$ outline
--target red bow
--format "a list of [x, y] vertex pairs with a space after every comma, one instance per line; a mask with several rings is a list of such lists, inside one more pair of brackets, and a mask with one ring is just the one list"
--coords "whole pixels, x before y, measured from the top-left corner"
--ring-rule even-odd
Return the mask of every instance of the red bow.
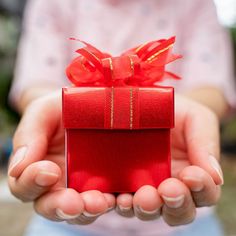
[[76, 52], [82, 55], [76, 58], [75, 58], [67, 68], [66, 73], [72, 83], [77, 86], [115, 86], [119, 85], [122, 86], [126, 85], [139, 86], [152, 86], [156, 82], [162, 81], [164, 78], [169, 77], [175, 79], [180, 79], [178, 76], [170, 72], [165, 71], [165, 65], [182, 57], [178, 55], [171, 54], [171, 50], [175, 41], [175, 37], [171, 37], [170, 39], [166, 39], [153, 41], [128, 50], [119, 57], [111, 57], [108, 53], [103, 53], [91, 45], [78, 39], [70, 38], [78, 41], [83, 44]]

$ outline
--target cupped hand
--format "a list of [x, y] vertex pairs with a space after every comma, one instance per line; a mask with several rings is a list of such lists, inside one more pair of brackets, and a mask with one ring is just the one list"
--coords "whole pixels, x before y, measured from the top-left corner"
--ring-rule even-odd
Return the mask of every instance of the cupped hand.
[[143, 220], [152, 220], [162, 215], [165, 221], [170, 225], [180, 225], [189, 223], [193, 221], [195, 217], [197, 207], [208, 206], [215, 205], [219, 199], [221, 191], [219, 186], [223, 184], [223, 176], [221, 168], [218, 161], [220, 157], [219, 128], [219, 122], [217, 116], [206, 107], [183, 96], [176, 95], [175, 104], [175, 127], [172, 131], [171, 142], [172, 140], [172, 178], [167, 179], [161, 183], [157, 190], [153, 187], [149, 186], [144, 186], [135, 193], [133, 197], [129, 194], [122, 194], [117, 198], [118, 212], [125, 216], [130, 216], [132, 207], [134, 209], [133, 213], [139, 218]]
[[61, 101], [60, 92], [55, 94], [43, 97], [33, 101], [26, 109], [13, 138], [13, 154], [10, 161], [8, 175], [9, 173], [9, 185], [12, 193], [17, 197], [23, 201], [33, 201], [36, 212], [49, 219], [56, 221], [68, 221], [69, 223], [86, 224], [93, 222], [100, 215], [115, 207], [115, 197], [111, 194], [102, 193], [98, 191], [89, 191], [78, 194], [74, 189], [65, 189], [65, 169], [64, 140], [64, 131], [61, 116]]
[[61, 119], [61, 102], [60, 93], [55, 93], [35, 100], [28, 106], [16, 131], [13, 140], [14, 148], [9, 167], [9, 185], [13, 194], [23, 201], [33, 201], [35, 209], [41, 215], [49, 219], [57, 221], [66, 221], [73, 224], [88, 224], [93, 222], [101, 215], [107, 212], [116, 206], [116, 211], [126, 217], [135, 216], [143, 220], [153, 220], [162, 215], [166, 222], [171, 225], [177, 225], [191, 222], [195, 216], [196, 207], [214, 205], [220, 197], [220, 186], [223, 182], [222, 172], [218, 163], [219, 155], [219, 127], [217, 118], [212, 112], [203, 106], [183, 97], [176, 96], [176, 127], [172, 131], [172, 178], [165, 180], [157, 189], [151, 186], [143, 186], [133, 195], [127, 193], [121, 194], [116, 198], [113, 194], [90, 191], [79, 193], [72, 189], [65, 188], [64, 130]]

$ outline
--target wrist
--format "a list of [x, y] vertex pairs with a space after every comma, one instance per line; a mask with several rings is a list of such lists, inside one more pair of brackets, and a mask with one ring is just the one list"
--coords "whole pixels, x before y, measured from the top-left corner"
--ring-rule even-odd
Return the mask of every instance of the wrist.
[[220, 120], [224, 118], [228, 112], [229, 110], [229, 106], [223, 93], [220, 89], [213, 87], [204, 87], [196, 89], [186, 92], [184, 95], [189, 98], [207, 107], [213, 111], [217, 116]]
[[43, 96], [51, 93], [57, 90], [55, 89], [57, 88], [47, 87], [48, 88], [42, 87], [32, 87], [25, 89], [22, 93], [22, 94], [16, 106], [20, 114], [23, 114], [25, 110], [31, 102]]

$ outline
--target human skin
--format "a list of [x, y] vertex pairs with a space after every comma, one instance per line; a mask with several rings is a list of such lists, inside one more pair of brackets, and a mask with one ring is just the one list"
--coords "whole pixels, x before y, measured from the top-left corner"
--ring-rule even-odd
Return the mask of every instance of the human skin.
[[[9, 185], [12, 192], [15, 196], [24, 201], [33, 201], [36, 212], [51, 220], [64, 221], [75, 224], [88, 224], [93, 222], [101, 215], [115, 207], [117, 213], [125, 217], [135, 216], [142, 220], [152, 220], [162, 216], [169, 225], [180, 225], [189, 223], [194, 220], [197, 207], [208, 206], [216, 204], [220, 196], [220, 187], [223, 183], [223, 176], [219, 163], [220, 155], [219, 132], [219, 119], [226, 111], [227, 105], [221, 92], [214, 88], [203, 88], [199, 91], [192, 91], [184, 96], [176, 95], [175, 104], [175, 127], [172, 131], [172, 177], [162, 182], [157, 189], [151, 186], [143, 186], [133, 195], [126, 193], [121, 194], [116, 197], [114, 195], [97, 191], [90, 191], [79, 193], [72, 189], [65, 189], [64, 161], [64, 132], [61, 119], [61, 93], [56, 91], [47, 95], [51, 89], [43, 89], [39, 88], [30, 90], [24, 94], [18, 105], [23, 114], [21, 121], [14, 135], [13, 144], [14, 148], [9, 167]], [[203, 96], [208, 93], [208, 99], [204, 103]]]

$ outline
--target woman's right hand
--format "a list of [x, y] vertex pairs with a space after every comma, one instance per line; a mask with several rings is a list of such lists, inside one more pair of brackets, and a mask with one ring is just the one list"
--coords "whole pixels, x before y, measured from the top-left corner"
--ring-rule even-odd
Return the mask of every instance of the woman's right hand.
[[65, 188], [65, 166], [64, 143], [64, 131], [61, 119], [61, 92], [57, 92], [52, 95], [43, 96], [32, 101], [26, 108], [23, 116], [13, 138], [13, 152], [9, 166], [9, 185], [12, 193], [18, 198], [25, 202], [33, 201], [36, 212], [45, 217], [52, 220], [59, 221], [65, 220], [71, 223], [82, 224], [87, 224], [92, 222], [98, 218], [98, 216], [106, 212], [115, 206], [115, 197], [111, 194], [102, 193], [98, 191], [90, 191], [79, 193], [72, 189]]

